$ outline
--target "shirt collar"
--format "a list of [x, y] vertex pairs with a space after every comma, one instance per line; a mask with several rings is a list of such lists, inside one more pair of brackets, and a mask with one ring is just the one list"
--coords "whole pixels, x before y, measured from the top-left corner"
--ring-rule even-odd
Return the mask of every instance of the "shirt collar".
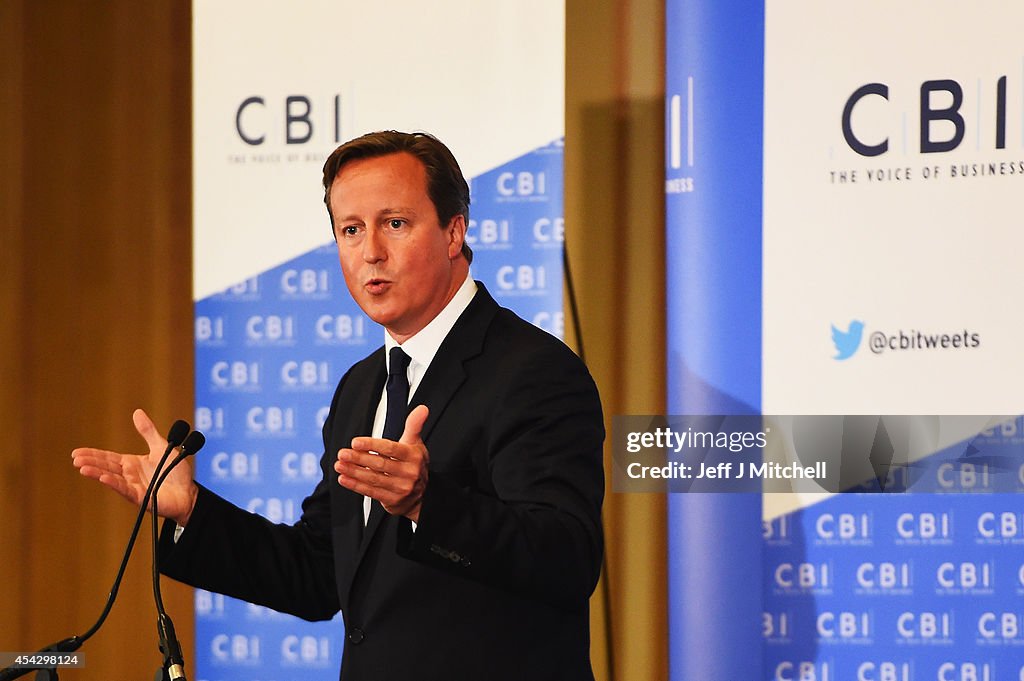
[[[437, 316], [418, 332], [401, 344], [401, 348], [412, 360], [411, 367], [415, 366], [415, 370], [421, 377], [424, 370], [428, 367], [440, 346], [458, 319], [474, 297], [478, 289], [475, 281], [468, 275], [453, 297]], [[399, 345], [385, 329], [384, 337], [386, 365], [390, 363], [390, 350]]]

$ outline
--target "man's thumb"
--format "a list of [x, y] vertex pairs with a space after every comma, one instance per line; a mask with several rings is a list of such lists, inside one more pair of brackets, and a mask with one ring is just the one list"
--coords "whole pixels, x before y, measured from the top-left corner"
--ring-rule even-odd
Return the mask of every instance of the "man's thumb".
[[425, 405], [418, 405], [409, 414], [406, 420], [404, 431], [399, 441], [406, 444], [413, 443], [420, 440], [420, 434], [429, 413], [429, 408]]

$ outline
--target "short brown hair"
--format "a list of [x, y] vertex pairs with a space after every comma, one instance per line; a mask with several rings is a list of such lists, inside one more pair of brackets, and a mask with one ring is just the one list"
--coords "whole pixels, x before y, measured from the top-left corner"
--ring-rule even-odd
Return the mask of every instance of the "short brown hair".
[[[334, 223], [330, 208], [330, 192], [332, 184], [343, 167], [354, 160], [378, 157], [396, 153], [410, 153], [425, 166], [428, 195], [434, 206], [443, 228], [457, 215], [462, 215], [468, 224], [470, 199], [469, 187], [453, 154], [442, 142], [432, 135], [422, 132], [408, 133], [389, 130], [369, 133], [344, 143], [332, 152], [325, 163], [323, 171], [324, 200], [334, 231]], [[468, 262], [472, 262], [472, 251], [464, 239], [461, 252]]]

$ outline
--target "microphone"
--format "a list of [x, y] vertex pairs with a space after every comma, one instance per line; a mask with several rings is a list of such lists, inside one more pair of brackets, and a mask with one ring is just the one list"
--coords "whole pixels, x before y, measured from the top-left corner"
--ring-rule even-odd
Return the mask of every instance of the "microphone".
[[191, 431], [191, 427], [189, 423], [183, 420], [177, 420], [172, 425], [167, 435], [168, 445], [165, 451], [165, 457], [175, 447], [181, 444], [187, 437]]
[[162, 471], [153, 489], [152, 536], [152, 572], [154, 600], [158, 614], [157, 628], [159, 640], [159, 648], [163, 656], [162, 668], [158, 672], [158, 678], [168, 678], [174, 681], [187, 681], [184, 668], [184, 662], [180, 644], [177, 639], [172, 620], [166, 611], [162, 600], [158, 559], [158, 492], [169, 473], [183, 460], [199, 451], [205, 444], [205, 437], [200, 431], [192, 431], [182, 442], [178, 456]]
[[[54, 643], [42, 649], [39, 653], [66, 653], [76, 651], [99, 630], [109, 614], [116, 599], [120, 585], [141, 526], [151, 496], [157, 483], [157, 476], [173, 449], [186, 441], [192, 427], [185, 421], [177, 420], [172, 425], [167, 434], [168, 444], [154, 472], [141, 503], [140, 508], [116, 576], [103, 610], [98, 619], [86, 633], [80, 636], [76, 635]], [[0, 681], [10, 681], [31, 672], [34, 668], [23, 668], [9, 667], [0, 671]], [[56, 681], [57, 677], [56, 669], [53, 669], [50, 678]]]

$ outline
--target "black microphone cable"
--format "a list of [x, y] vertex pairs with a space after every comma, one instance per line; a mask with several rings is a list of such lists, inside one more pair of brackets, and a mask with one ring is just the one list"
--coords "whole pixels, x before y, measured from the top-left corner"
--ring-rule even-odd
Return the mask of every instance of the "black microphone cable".
[[[155, 469], [142, 501], [118, 571], [103, 610], [95, 623], [84, 634], [72, 636], [47, 646], [38, 652], [42, 653], [68, 653], [76, 651], [99, 630], [109, 614], [115, 601], [147, 508], [157, 482], [157, 476], [173, 449], [185, 441], [191, 429], [190, 425], [181, 419], [173, 423], [167, 435], [168, 445]], [[0, 671], [0, 681], [10, 681], [38, 669], [30, 667], [23, 668], [9, 667]], [[55, 668], [49, 676], [55, 681], [57, 677]]]
[[162, 599], [158, 558], [158, 543], [159, 539], [158, 520], [158, 491], [168, 475], [181, 461], [199, 451], [205, 444], [205, 437], [200, 431], [192, 431], [182, 442], [179, 454], [162, 472], [153, 489], [152, 503], [153, 507], [151, 516], [152, 524], [152, 574], [154, 599], [158, 616], [157, 627], [160, 650], [163, 656], [162, 673], [173, 681], [187, 681], [184, 669], [184, 662], [180, 644], [176, 636], [172, 620], [165, 610]]

